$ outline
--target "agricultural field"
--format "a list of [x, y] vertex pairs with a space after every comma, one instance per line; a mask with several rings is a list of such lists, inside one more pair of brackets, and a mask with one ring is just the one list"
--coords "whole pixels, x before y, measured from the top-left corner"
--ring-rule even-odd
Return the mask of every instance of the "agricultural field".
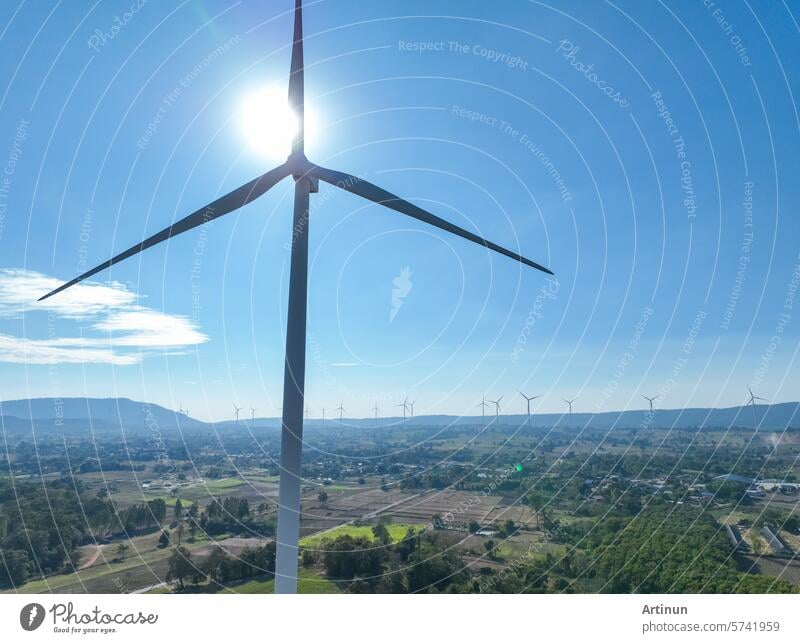
[[[716, 580], [732, 591], [788, 591], [799, 586], [795, 552], [800, 551], [800, 520], [797, 489], [789, 484], [765, 492], [719, 474], [736, 464], [740, 473], [755, 472], [762, 480], [787, 475], [800, 451], [798, 435], [755, 435], [710, 431], [690, 435], [655, 429], [646, 435], [628, 430], [615, 434], [587, 431], [578, 439], [569, 431], [521, 431], [492, 426], [489, 430], [460, 429], [440, 432], [426, 441], [424, 428], [394, 429], [378, 442], [368, 434], [312, 435], [320, 450], [305, 463], [301, 499], [302, 592], [312, 592], [505, 591], [628, 591], [636, 588], [635, 567], [618, 587], [604, 577], [620, 555], [620, 540], [650, 542], [636, 528], [644, 520], [652, 532], [670, 531], [675, 513], [686, 524], [696, 551], [721, 556], [730, 569]], [[278, 489], [275, 433], [254, 448], [249, 434], [229, 432], [220, 446], [218, 435], [177, 440], [173, 448], [185, 456], [168, 464], [138, 456], [127, 469], [77, 471], [68, 476], [51, 471], [41, 477], [22, 471], [9, 498], [25, 489], [32, 501], [20, 507], [45, 534], [52, 527], [52, 495], [67, 514], [56, 519], [78, 529], [69, 557], [61, 549], [61, 562], [41, 571], [29, 564], [21, 580], [2, 592], [271, 592]], [[734, 549], [725, 526], [742, 535], [743, 549]], [[47, 468], [45, 441], [31, 466]], [[780, 538], [780, 548], [762, 537], [766, 525]], [[376, 443], [400, 455], [393, 457], [375, 456]], [[667, 592], [682, 579], [665, 580], [655, 587]], [[1, 506], [12, 517], [17, 509], [13, 501]], [[675, 557], [677, 552], [668, 549], [653, 556]], [[515, 584], [522, 573], [534, 583]], [[706, 591], [706, 585], [699, 583], [689, 589]], [[712, 455], [718, 470], [708, 471]], [[772, 469], [763, 469], [766, 453]], [[101, 444], [112, 451], [114, 442]]]

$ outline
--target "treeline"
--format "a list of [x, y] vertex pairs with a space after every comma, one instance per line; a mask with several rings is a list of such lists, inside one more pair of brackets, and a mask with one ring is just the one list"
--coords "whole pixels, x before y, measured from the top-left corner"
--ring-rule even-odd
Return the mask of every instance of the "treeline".
[[229, 555], [220, 547], [216, 547], [205, 557], [199, 560], [194, 560], [190, 552], [183, 547], [176, 547], [169, 560], [167, 582], [177, 582], [179, 589], [184, 589], [187, 582], [195, 586], [207, 580], [215, 583], [224, 584], [239, 581], [266, 574], [274, 574], [275, 566], [276, 547], [274, 541], [260, 547], [246, 548], [235, 558]]
[[158, 527], [165, 520], [167, 513], [167, 506], [164, 499], [159, 498], [140, 504], [135, 504], [118, 512], [118, 520], [121, 528], [129, 535], [136, 531]]
[[410, 528], [400, 541], [394, 544], [385, 525], [379, 524], [373, 528], [374, 540], [361, 536], [342, 535], [334, 539], [324, 539], [316, 549], [303, 549], [301, 558], [303, 566], [322, 565], [328, 578], [353, 593], [410, 593], [460, 592], [466, 590], [470, 577], [465, 564], [455, 550], [449, 547], [444, 535], [433, 532], [423, 532]]
[[0, 561], [0, 586], [19, 586], [33, 576], [40, 576], [59, 571], [66, 566], [75, 567], [79, 561], [77, 547], [82, 544], [95, 532], [104, 532], [110, 529], [116, 520], [111, 502], [84, 493], [79, 480], [62, 479], [39, 484], [23, 483], [12, 484], [9, 479], [0, 479], [0, 550], [2, 554]]
[[[262, 536], [272, 536], [275, 532], [275, 520], [273, 516], [255, 516], [245, 498], [227, 497], [221, 500], [214, 499], [196, 519], [200, 529], [208, 535], [213, 536], [224, 533], [257, 535]], [[266, 511], [266, 505], [259, 506], [259, 513]], [[190, 516], [190, 521], [195, 519]]]

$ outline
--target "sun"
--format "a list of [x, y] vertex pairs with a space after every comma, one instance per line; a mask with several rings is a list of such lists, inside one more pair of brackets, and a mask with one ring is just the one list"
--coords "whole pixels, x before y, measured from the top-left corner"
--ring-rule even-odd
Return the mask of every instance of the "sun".
[[[242, 135], [255, 153], [270, 158], [285, 158], [290, 153], [293, 139], [298, 129], [299, 119], [289, 105], [286, 90], [275, 87], [266, 87], [251, 91], [242, 101], [239, 112], [239, 125]], [[308, 143], [314, 130], [314, 118], [306, 105], [305, 110], [305, 142]]]

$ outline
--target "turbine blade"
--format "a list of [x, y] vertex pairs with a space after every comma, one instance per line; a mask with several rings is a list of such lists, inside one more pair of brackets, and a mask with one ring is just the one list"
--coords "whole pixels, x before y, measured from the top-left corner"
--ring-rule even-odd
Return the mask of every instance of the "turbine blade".
[[315, 165], [310, 172], [319, 179], [352, 193], [433, 226], [456, 235], [548, 274], [554, 274], [545, 267], [502, 247], [432, 214], [371, 183], [357, 177], [344, 173], [320, 167]]
[[302, 154], [304, 149], [304, 66], [302, 8], [302, 0], [296, 0], [295, 5], [293, 42], [291, 58], [288, 98], [290, 107], [297, 117], [298, 121], [298, 129], [293, 142], [293, 152]]
[[290, 174], [288, 167], [284, 164], [260, 176], [173, 224], [163, 230], [64, 284], [40, 298], [38, 302], [44, 300], [86, 279], [107, 268], [166, 240], [231, 212], [243, 206], [261, 196], [281, 180]]

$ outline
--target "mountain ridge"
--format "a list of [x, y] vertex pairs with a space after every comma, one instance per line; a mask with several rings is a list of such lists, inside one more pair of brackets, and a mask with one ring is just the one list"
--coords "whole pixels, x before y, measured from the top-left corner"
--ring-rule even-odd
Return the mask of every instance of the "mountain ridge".
[[[101, 428], [143, 428], [151, 430], [162, 428], [179, 428], [183, 429], [235, 425], [232, 420], [206, 422], [156, 404], [137, 401], [123, 397], [99, 398], [57, 398], [50, 397], [12, 400], [0, 402], [0, 416], [4, 423], [34, 423], [38, 425], [57, 427], [84, 423]], [[604, 411], [593, 413], [580, 412], [531, 414], [531, 425], [538, 428], [557, 426], [561, 427], [623, 429], [656, 427], [681, 429], [723, 427], [752, 428], [754, 424], [753, 410], [750, 405], [719, 408], [657, 409], [652, 414], [647, 410]], [[800, 428], [800, 402], [756, 405], [755, 409], [759, 430], [783, 430], [787, 428]], [[423, 426], [472, 425], [496, 421], [494, 414], [485, 417], [436, 414], [415, 417], [406, 424]], [[277, 417], [261, 417], [254, 420], [241, 419], [239, 425], [257, 428], [279, 428], [282, 420]], [[343, 418], [341, 425], [362, 428], [375, 427], [375, 418]], [[523, 425], [528, 417], [524, 414], [500, 414], [499, 425]], [[399, 425], [404, 422], [401, 416], [378, 418], [381, 425]], [[323, 423], [321, 419], [312, 418], [305, 425], [309, 427], [321, 427]], [[340, 426], [339, 419], [327, 419], [325, 425]]]

